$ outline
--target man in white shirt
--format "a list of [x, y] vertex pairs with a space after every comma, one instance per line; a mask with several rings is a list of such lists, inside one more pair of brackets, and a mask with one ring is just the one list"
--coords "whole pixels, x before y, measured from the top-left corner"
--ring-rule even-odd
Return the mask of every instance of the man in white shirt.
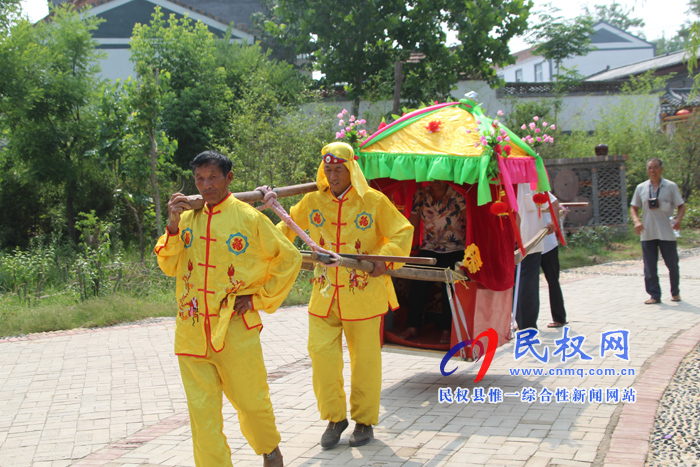
[[[681, 301], [679, 286], [679, 260], [677, 252], [677, 243], [673, 230], [679, 230], [686, 207], [677, 185], [673, 182], [662, 178], [663, 164], [659, 158], [653, 158], [647, 161], [647, 172], [649, 180], [639, 184], [636, 188], [631, 204], [631, 217], [633, 221], [635, 233], [641, 236], [646, 291], [651, 296], [644, 304], [656, 304], [661, 303], [661, 290], [657, 271], [658, 251], [660, 250], [665, 264], [669, 271], [672, 301]], [[672, 225], [670, 220], [678, 207], [677, 215]], [[639, 213], [642, 208], [642, 219], [640, 222]]]
[[[539, 311], [539, 278], [542, 253], [544, 249], [542, 241], [531, 249], [520, 264], [520, 275], [518, 291], [516, 317], [518, 329], [537, 328], [537, 322]], [[518, 218], [521, 237], [525, 245], [545, 227], [550, 234], [554, 232], [553, 223], [544, 224], [541, 212], [534, 200], [535, 191], [531, 189], [529, 184], [518, 184], [517, 202], [518, 206]], [[548, 192], [549, 199], [552, 203], [556, 202], [556, 197]]]

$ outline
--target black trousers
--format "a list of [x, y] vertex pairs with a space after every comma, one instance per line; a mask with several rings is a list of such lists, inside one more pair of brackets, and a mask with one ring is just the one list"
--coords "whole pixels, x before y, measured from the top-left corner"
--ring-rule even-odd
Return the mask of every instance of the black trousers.
[[558, 246], [550, 251], [541, 255], [541, 268], [544, 273], [548, 286], [550, 306], [553, 321], [560, 323], [566, 323], [566, 312], [564, 304], [563, 295], [559, 281], [560, 269], [558, 250]]
[[657, 300], [661, 300], [661, 291], [658, 274], [658, 253], [660, 249], [665, 264], [669, 271], [669, 274], [672, 296], [679, 295], [679, 258], [677, 252], [677, 241], [650, 240], [641, 242], [642, 248], [644, 267], [645, 287], [648, 294], [653, 298]]
[[535, 253], [529, 253], [520, 264], [520, 279], [518, 291], [518, 300], [516, 312], [516, 321], [519, 329], [537, 328], [537, 322], [539, 311], [539, 278], [542, 254], [539, 252]]
[[[427, 281], [414, 280], [411, 284], [409, 295], [409, 300], [406, 326], [415, 328], [419, 327], [422, 323], [423, 312], [425, 307], [427, 291], [431, 283]], [[464, 251], [458, 251], [443, 253], [439, 253], [426, 250], [420, 250], [418, 257], [432, 257], [437, 259], [436, 268], [453, 268], [455, 263], [463, 259], [464, 255]], [[436, 324], [438, 329], [442, 331], [447, 330], [451, 330], [452, 319], [451, 310], [446, 290], [446, 283], [441, 284], [442, 295], [441, 304], [442, 312]]]

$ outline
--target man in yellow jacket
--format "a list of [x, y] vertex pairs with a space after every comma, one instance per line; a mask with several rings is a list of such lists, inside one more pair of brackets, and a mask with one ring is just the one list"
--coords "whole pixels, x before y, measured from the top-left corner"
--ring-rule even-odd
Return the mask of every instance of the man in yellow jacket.
[[[350, 446], [362, 446], [374, 439], [372, 426], [378, 423], [381, 387], [381, 366], [380, 325], [382, 317], [390, 307], [396, 309], [398, 305], [390, 277], [381, 275], [388, 269], [384, 261], [375, 261], [375, 270], [371, 274], [345, 268], [324, 268], [316, 274], [309, 306], [309, 333], [308, 348], [312, 361], [313, 385], [321, 418], [330, 422], [320, 441], [324, 449], [337, 445], [344, 429], [348, 427], [346, 397], [343, 378], [342, 333], [346, 335], [351, 361], [351, 415], [356, 425], [350, 440]], [[322, 149], [323, 160], [317, 174], [318, 191], [306, 195], [290, 212], [292, 219], [303, 229], [308, 230], [312, 239], [323, 248], [339, 253], [402, 256], [409, 255], [414, 229], [408, 221], [382, 193], [369, 187], [356, 161], [352, 147], [345, 143], [335, 142]], [[295, 236], [294, 232], [281, 222], [278, 226], [291, 240]]]
[[275, 312], [290, 290], [300, 269], [301, 255], [265, 216], [249, 205], [234, 198], [228, 188], [233, 177], [231, 160], [215, 151], [205, 151], [191, 162], [195, 183], [205, 202], [202, 210], [192, 211], [185, 196], [180, 193], [173, 194], [168, 204], [169, 220], [167, 231], [158, 241], [155, 250], [159, 265], [166, 275], [177, 277], [176, 290], [178, 305], [175, 345], [188, 402], [196, 466], [201, 467], [232, 466], [231, 453], [223, 433], [222, 390], [237, 411], [242, 433], [256, 453], [264, 455], [264, 467], [283, 466], [282, 456], [278, 447], [280, 440], [270, 399], [259, 334], [262, 327], [259, 311]]

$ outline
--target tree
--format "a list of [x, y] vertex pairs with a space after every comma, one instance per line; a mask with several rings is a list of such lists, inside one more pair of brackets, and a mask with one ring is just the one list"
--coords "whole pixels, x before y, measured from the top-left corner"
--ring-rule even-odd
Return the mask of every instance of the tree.
[[687, 23], [679, 29], [674, 36], [670, 38], [666, 38], [664, 33], [660, 38], [649, 41], [652, 43], [656, 45], [655, 54], [658, 56], [679, 51], [685, 48], [689, 38], [691, 23]]
[[194, 21], [186, 16], [179, 21], [173, 13], [166, 23], [160, 7], [156, 7], [149, 25], [135, 25], [131, 41], [131, 58], [137, 75], [144, 77], [169, 72], [168, 92], [162, 103], [163, 107], [161, 116], [163, 127], [168, 137], [179, 142], [174, 161], [182, 168], [186, 168], [193, 156], [206, 149], [220, 144], [226, 132], [230, 112], [231, 94], [225, 82], [225, 71], [216, 63], [216, 38], [203, 23]]
[[[690, 31], [688, 40], [685, 47], [688, 58], [688, 66], [689, 76], [692, 76], [693, 71], [697, 71], [698, 65], [698, 53], [700, 50], [700, 22], [697, 18], [690, 26]], [[696, 17], [700, 17], [700, 0], [690, 0], [688, 4], [689, 7], [688, 12]], [[695, 95], [700, 88], [700, 73], [695, 75], [693, 83], [693, 89], [692, 94]]]
[[12, 24], [14, 24], [19, 18], [21, 10], [21, 5], [20, 0], [0, 0], [0, 35], [6, 35]]
[[64, 198], [66, 225], [70, 237], [75, 241], [75, 205], [76, 199], [90, 192], [90, 182], [94, 180], [95, 160], [90, 156], [95, 144], [97, 130], [96, 101], [101, 85], [96, 75], [99, 70], [96, 43], [92, 40], [91, 31], [97, 28], [100, 20], [95, 17], [80, 18], [77, 12], [71, 6], [54, 9], [53, 22], [42, 22], [34, 26], [21, 19], [0, 44], [0, 123], [5, 129], [8, 142], [7, 150], [17, 163], [26, 166], [30, 176], [60, 188]]
[[678, 124], [676, 130], [670, 140], [670, 149], [668, 155], [665, 159], [665, 166], [669, 167], [671, 173], [674, 180], [677, 180], [683, 199], [687, 200], [695, 192], [700, 188], [700, 136], [700, 119], [697, 113], [693, 113], [687, 120]]
[[562, 69], [561, 64], [565, 59], [576, 56], [584, 56], [591, 51], [591, 37], [594, 32], [592, 27], [593, 21], [590, 16], [584, 15], [571, 19], [566, 19], [558, 14], [561, 10], [548, 4], [547, 11], [539, 12], [540, 23], [527, 38], [528, 42], [535, 45], [533, 53], [546, 59], [554, 61], [556, 69], [555, 77], [558, 79]]
[[635, 18], [631, 17], [634, 7], [627, 9], [615, 1], [610, 4], [595, 5], [593, 12], [587, 5], [585, 8], [585, 15], [591, 17], [594, 22], [600, 21], [604, 21], [624, 31], [629, 32], [634, 28], [643, 28], [645, 24], [644, 20], [640, 18]]
[[[264, 20], [265, 32], [281, 43], [294, 46], [297, 54], [308, 54], [315, 63], [315, 68], [325, 74], [325, 82], [331, 85], [344, 83], [349, 98], [353, 101], [353, 114], [357, 115], [360, 100], [393, 74], [395, 63], [402, 62], [406, 65], [403, 91], [412, 101], [447, 96], [456, 82], [463, 76], [483, 78], [493, 84], [499, 82], [494, 67], [514, 62], [507, 46], [508, 40], [525, 31], [531, 2], [522, 0], [408, 0], [374, 0], [339, 3], [326, 0], [269, 0], [267, 8], [272, 13]], [[446, 28], [456, 32], [460, 43], [452, 48], [446, 46]], [[414, 63], [407, 63], [412, 54], [424, 57]]]

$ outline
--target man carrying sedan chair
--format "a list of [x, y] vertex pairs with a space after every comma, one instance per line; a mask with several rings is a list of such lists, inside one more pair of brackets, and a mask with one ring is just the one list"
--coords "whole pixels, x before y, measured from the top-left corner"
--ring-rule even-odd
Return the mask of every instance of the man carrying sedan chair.
[[279, 447], [280, 435], [276, 427], [263, 358], [260, 337], [262, 326], [259, 311], [274, 312], [281, 304], [293, 285], [301, 265], [301, 254], [275, 227], [267, 217], [249, 205], [236, 199], [227, 189], [233, 177], [231, 161], [225, 156], [212, 150], [200, 154], [191, 162], [195, 183], [205, 202], [203, 209], [191, 211], [187, 197], [180, 193], [173, 194], [168, 204], [169, 222], [166, 233], [159, 239], [155, 249], [159, 265], [165, 274], [177, 278], [176, 287], [178, 310], [175, 332], [175, 348], [187, 397], [193, 440], [195, 464], [199, 467], [219, 467], [232, 466], [230, 449], [223, 431], [222, 390], [237, 411], [242, 432], [255, 452], [264, 457], [264, 467], [283, 467], [283, 461]]
[[[309, 333], [308, 348], [312, 361], [313, 385], [321, 418], [330, 422], [320, 441], [323, 448], [331, 448], [339, 442], [342, 432], [348, 427], [346, 398], [343, 375], [342, 334], [346, 336], [351, 362], [351, 391], [350, 398], [351, 418], [357, 423], [349, 441], [350, 446], [362, 446], [374, 440], [372, 425], [378, 424], [381, 388], [381, 359], [380, 326], [383, 315], [398, 305], [391, 278], [383, 274], [388, 266], [384, 261], [374, 261], [375, 269], [370, 273], [338, 267], [317, 268], [309, 308]], [[414, 228], [384, 194], [369, 187], [359, 167], [352, 146], [336, 141], [324, 147], [317, 177], [318, 191], [306, 195], [290, 212], [292, 218], [320, 246], [336, 253], [364, 254], [390, 256], [409, 256]], [[291, 241], [296, 234], [283, 223], [277, 225]], [[389, 267], [399, 267], [389, 262]]]

